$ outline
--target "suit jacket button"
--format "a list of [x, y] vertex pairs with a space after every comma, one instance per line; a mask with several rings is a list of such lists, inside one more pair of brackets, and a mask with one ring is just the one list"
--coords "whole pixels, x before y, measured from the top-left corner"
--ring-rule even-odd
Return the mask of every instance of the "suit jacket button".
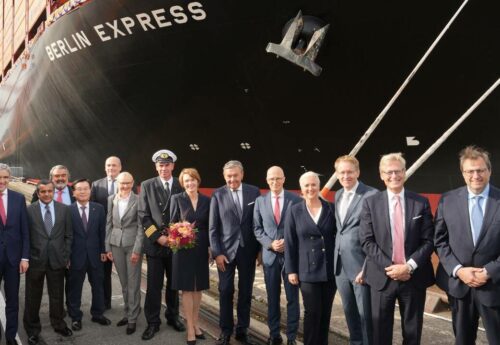
[[325, 248], [322, 248], [323, 253], [325, 250]]
[[312, 248], [312, 252], [316, 251], [314, 250], [316, 249]]
[[313, 238], [315, 237], [311, 236], [311, 240], [315, 239]]

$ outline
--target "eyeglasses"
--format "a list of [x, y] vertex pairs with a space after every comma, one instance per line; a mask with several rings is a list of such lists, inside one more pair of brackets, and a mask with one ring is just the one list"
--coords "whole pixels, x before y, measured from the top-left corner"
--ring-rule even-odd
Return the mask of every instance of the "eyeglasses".
[[463, 173], [469, 177], [474, 176], [475, 172], [476, 173], [481, 176], [482, 175], [489, 169], [484, 168], [486, 169], [479, 169], [463, 170]]
[[389, 177], [393, 175], [400, 176], [403, 174], [404, 170], [392, 170], [390, 171], [383, 171], [383, 175], [384, 174]]

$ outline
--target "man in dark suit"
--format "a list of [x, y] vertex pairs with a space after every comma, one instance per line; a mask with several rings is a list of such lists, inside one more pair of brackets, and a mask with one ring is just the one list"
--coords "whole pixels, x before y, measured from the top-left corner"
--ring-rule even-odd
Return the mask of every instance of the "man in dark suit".
[[72, 331], [68, 328], [64, 319], [64, 309], [63, 305], [64, 293], [64, 279], [65, 271], [69, 264], [71, 247], [73, 235], [71, 223], [71, 216], [69, 207], [61, 203], [54, 202], [54, 183], [47, 180], [41, 180], [37, 185], [36, 190], [39, 200], [31, 204], [28, 208], [28, 222], [30, 234], [30, 267], [26, 275], [25, 311], [23, 319], [24, 327], [28, 336], [28, 345], [35, 345], [39, 343], [39, 335], [41, 331], [39, 312], [43, 291], [45, 276], [47, 280], [47, 286], [49, 298], [49, 305], [50, 321], [55, 332], [67, 337], [72, 335]]
[[149, 340], [159, 331], [161, 303], [161, 293], [165, 275], [167, 279], [165, 297], [167, 308], [165, 314], [168, 324], [178, 331], [184, 331], [185, 327], [179, 319], [179, 302], [178, 291], [171, 289], [172, 259], [172, 252], [167, 246], [167, 236], [163, 234], [163, 230], [170, 223], [170, 201], [171, 195], [183, 192], [177, 178], [171, 177], [175, 166], [176, 156], [171, 150], [158, 150], [152, 158], [159, 176], [142, 182], [139, 198], [138, 211], [139, 218], [145, 233], [144, 249], [147, 259], [147, 288], [144, 309], [145, 315], [148, 325], [142, 336], [142, 340]]
[[[52, 167], [49, 174], [49, 179], [53, 184], [55, 188], [54, 193], [54, 201], [62, 203], [69, 206], [75, 201], [71, 189], [68, 185], [70, 174], [68, 168], [62, 165], [57, 165]], [[32, 197], [32, 203], [38, 200], [38, 195], [35, 190]]]
[[[90, 201], [98, 203], [103, 206], [105, 213], [105, 217], [107, 214], [107, 207], [108, 197], [116, 193], [117, 189], [117, 184], [116, 180], [119, 173], [121, 172], [122, 168], [121, 162], [119, 158], [115, 156], [111, 156], [106, 159], [105, 166], [106, 177], [97, 180], [92, 183], [91, 194]], [[103, 263], [104, 275], [103, 280], [104, 302], [105, 309], [111, 309], [112, 288], [111, 279], [112, 268], [113, 264], [111, 260], [107, 260]]]
[[491, 172], [489, 153], [478, 147], [469, 146], [460, 153], [460, 165], [466, 186], [451, 191], [442, 195], [438, 208], [435, 221], [435, 245], [440, 262], [437, 272], [437, 285], [447, 292], [452, 313], [453, 327], [456, 336], [455, 345], [475, 345], [479, 318], [481, 317], [489, 344], [500, 344], [498, 333], [500, 326], [500, 190], [489, 183]]
[[111, 324], [110, 320], [103, 316], [104, 310], [103, 275], [103, 263], [106, 259], [106, 253], [104, 244], [106, 227], [103, 207], [97, 203], [89, 202], [91, 190], [91, 182], [85, 178], [73, 182], [72, 187], [76, 202], [70, 206], [73, 232], [73, 240], [71, 249], [69, 282], [68, 313], [72, 320], [72, 329], [79, 332], [82, 327], [82, 321], [81, 301], [83, 285], [86, 275], [91, 285], [92, 297], [91, 309], [92, 321], [106, 326]]
[[295, 345], [300, 315], [299, 296], [299, 287], [290, 284], [284, 270], [284, 230], [285, 216], [290, 206], [302, 200], [298, 195], [284, 190], [285, 175], [281, 167], [274, 166], [268, 169], [266, 179], [270, 189], [269, 193], [256, 199], [254, 210], [254, 232], [256, 238], [262, 246], [262, 256], [267, 295], [268, 309], [268, 325], [270, 330], [269, 345], [276, 345], [284, 342], [280, 334], [280, 319], [281, 315], [280, 298], [282, 280], [287, 298], [287, 325], [286, 332], [288, 345]]
[[433, 249], [433, 241], [434, 229], [429, 202], [426, 198], [404, 188], [405, 176], [405, 161], [401, 153], [393, 153], [382, 156], [379, 167], [380, 176], [388, 189], [365, 199], [361, 215], [360, 234], [361, 245], [367, 257], [364, 273], [366, 282], [371, 287], [371, 298], [373, 329], [373, 344], [378, 345], [392, 344], [395, 303], [398, 301], [401, 317], [404, 345], [420, 344], [421, 339], [426, 289], [434, 283], [434, 275], [430, 259]]
[[363, 282], [363, 268], [366, 257], [362, 249], [359, 239], [360, 215], [364, 199], [375, 194], [377, 190], [358, 181], [360, 173], [359, 162], [354, 156], [345, 155], [338, 158], [335, 162], [336, 175], [343, 188], [337, 191], [335, 195], [336, 225], [337, 231], [334, 255], [334, 265], [337, 288], [341, 296], [345, 315], [350, 335], [350, 345], [370, 345], [372, 336], [370, 297], [370, 287]]
[[252, 291], [255, 274], [256, 259], [260, 248], [253, 231], [253, 215], [255, 200], [261, 194], [257, 187], [242, 183], [244, 172], [242, 164], [238, 161], [228, 161], [223, 168], [223, 174], [227, 184], [213, 192], [210, 208], [209, 235], [212, 255], [217, 265], [219, 276], [219, 289], [220, 321], [221, 335], [217, 341], [217, 345], [228, 345], [234, 327], [233, 312], [234, 278], [236, 269], [238, 269], [238, 293], [236, 339], [245, 344], [252, 344], [246, 332], [249, 326]]
[[11, 175], [10, 167], [6, 164], [0, 163], [0, 282], [4, 280], [4, 287], [6, 303], [5, 309], [6, 321], [5, 333], [7, 345], [13, 345], [18, 343], [15, 338], [18, 330], [19, 295], [20, 274], [24, 274], [28, 270], [30, 253], [29, 249], [29, 235], [26, 202], [24, 196], [16, 192], [7, 189]]

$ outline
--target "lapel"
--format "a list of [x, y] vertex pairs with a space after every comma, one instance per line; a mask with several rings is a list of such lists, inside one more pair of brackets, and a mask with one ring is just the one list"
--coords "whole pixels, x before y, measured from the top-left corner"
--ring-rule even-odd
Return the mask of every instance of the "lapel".
[[461, 218], [461, 223], [464, 224], [466, 229], [465, 234], [467, 241], [471, 248], [473, 248], [474, 244], [472, 235], [472, 231], [470, 223], [470, 217], [468, 205], [468, 192], [466, 187], [463, 187], [458, 194], [457, 207], [458, 211], [457, 216]]
[[[122, 220], [123, 220], [131, 208], [136, 204], [137, 200], [137, 196], [131, 191], [129, 201], [125, 210], [122, 216]], [[116, 205], [117, 207], [117, 202]], [[119, 218], [119, 213], [118, 216]], [[115, 199], [116, 201], [116, 198]]]
[[[163, 185], [161, 180], [160, 177], [156, 177], [154, 181], [154, 185], [155, 183], [153, 190], [156, 195], [156, 198], [161, 201], [162, 205], [166, 205], [168, 201], [167, 198], [164, 185]], [[171, 193], [169, 194], [172, 194], [172, 190]]]
[[[83, 228], [83, 224], [78, 204], [76, 202], [71, 205], [72, 218], [77, 220], [76, 223], [73, 223], [73, 230], [74, 232], [76, 229], [80, 229], [78, 231], [84, 234], [85, 236], [85, 232]], [[90, 213], [90, 212], [87, 207], [86, 213]], [[89, 216], [87, 219], [89, 220]]]
[[[96, 216], [97, 218], [95, 205], [89, 202], [88, 204], [87, 225], [87, 230], [86, 232], [84, 231], [87, 236], [91, 230], [92, 229], [94, 224], [96, 221]], [[83, 227], [83, 221], [82, 223], [82, 229]]]
[[14, 198], [13, 194], [10, 190], [6, 189], [7, 193], [7, 208], [6, 219], [6, 223], [4, 226], [0, 220], [0, 226], [5, 228], [6, 229], [8, 224], [12, 221], [13, 217], [14, 207]]
[[[379, 194], [378, 202], [380, 210], [382, 217], [382, 226], [379, 231], [381, 236], [381, 240], [376, 242], [386, 244], [390, 250], [392, 256], [392, 236], [390, 220], [390, 216], [389, 212], [390, 212], [388, 204], [388, 195], [387, 190], [385, 190]], [[378, 228], [375, 224], [375, 228], [378, 229]]]
[[411, 223], [411, 220], [413, 216], [413, 212], [415, 201], [411, 196], [411, 195], [406, 189], [405, 192], [405, 201], [404, 199], [405, 205], [405, 233], [404, 231], [405, 238], [405, 243], [409, 233], [411, 231], [410, 227]]
[[324, 224], [328, 218], [331, 211], [331, 207], [329, 203], [321, 199], [320, 200], [322, 204], [322, 208], [319, 220], [318, 219], [317, 227], [320, 233], [321, 232], [324, 236], [323, 232], [324, 228]]
[[356, 190], [352, 198], [353, 198], [347, 210], [346, 214], [342, 227], [346, 224], [347, 224], [354, 210], [355, 210], [362, 198], [362, 197], [366, 190], [365, 186], [360, 181], [358, 187]]
[[339, 202], [342, 198], [342, 196], [344, 192], [344, 188], [342, 188], [336, 192], [335, 195], [335, 216], [337, 221], [338, 219], [337, 224], [341, 225], [340, 226], [340, 229], [342, 229], [342, 225], [340, 222], [340, 209], [336, 206], [340, 206], [339, 203]]
[[36, 229], [41, 229], [40, 234], [43, 234], [44, 238], [48, 238], [48, 235], [46, 229], [45, 231], [45, 226], [43, 220], [43, 216], [42, 211], [40, 206], [41, 202], [39, 200], [32, 204], [33, 209], [30, 211], [34, 212], [33, 215], [33, 221], [38, 224], [33, 228]]
[[[232, 195], [233, 193], [230, 188], [226, 185], [224, 188], [224, 190], [226, 194], [226, 197], [225, 195], [227, 205], [231, 205], [231, 208], [235, 216], [235, 217], [238, 221], [238, 223], [241, 223], [241, 220], [239, 219], [238, 212], [236, 208], [237, 207]], [[244, 188], [242, 188], [243, 200], [244, 203]], [[243, 218], [243, 213], [242, 215], [242, 220]], [[243, 209], [244, 211], [244, 206]]]
[[242, 183], [242, 215], [241, 219], [243, 220], [248, 212], [249, 207], [248, 206], [248, 201], [247, 188], [244, 186], [246, 185]]
[[289, 192], [285, 190], [284, 193], [283, 207], [281, 213], [280, 218], [280, 222], [276, 225], [279, 226], [283, 221], [284, 223], [284, 220], [287, 210], [288, 207], [291, 202], [290, 192]]
[[481, 231], [476, 244], [476, 249], [481, 241], [486, 235], [489, 229], [491, 224], [495, 218], [497, 211], [498, 213], [500, 195], [494, 187], [490, 185], [490, 189], [487, 202], [486, 209], [484, 215], [484, 219]]
[[[269, 218], [274, 224], [276, 223], [274, 217], [274, 211], [272, 203], [272, 193], [270, 190], [265, 196], [263, 201], [265, 204], [264, 206], [267, 211], [268, 212], [266, 212]], [[276, 224], [277, 228], [279, 224]], [[285, 202], [285, 200], [282, 201]], [[285, 205], [286, 204], [282, 205], [285, 206]], [[283, 210], [284, 212], [284, 207]]]

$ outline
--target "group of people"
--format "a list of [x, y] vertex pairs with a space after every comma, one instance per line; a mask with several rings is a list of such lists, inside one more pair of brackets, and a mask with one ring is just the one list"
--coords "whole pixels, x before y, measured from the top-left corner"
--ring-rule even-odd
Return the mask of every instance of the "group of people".
[[[215, 190], [210, 198], [199, 192], [201, 177], [195, 168], [182, 169], [178, 178], [172, 177], [177, 156], [171, 150], [159, 150], [152, 157], [158, 176], [142, 182], [137, 196], [133, 175], [122, 171], [119, 157], [109, 157], [105, 163], [106, 177], [94, 182], [79, 178], [69, 187], [69, 170], [61, 164], [51, 168], [49, 180], [39, 180], [31, 205], [26, 207], [24, 196], [9, 189], [10, 167], [0, 163], [0, 276], [4, 283], [7, 322], [5, 334], [8, 344], [16, 344], [20, 274], [26, 273], [26, 290], [23, 322], [30, 345], [39, 344], [41, 328], [39, 313], [45, 278], [49, 297], [50, 322], [55, 332], [67, 337], [82, 329], [81, 299], [84, 280], [87, 276], [92, 290], [91, 321], [106, 326], [112, 323], [103, 313], [111, 307], [111, 270], [113, 262], [122, 287], [124, 314], [116, 326], [126, 326], [126, 334], [134, 334], [141, 309], [140, 279], [143, 255], [147, 264], [147, 284], [144, 312], [148, 324], [141, 338], [148, 341], [160, 331], [162, 291], [165, 279], [166, 322], [179, 332], [186, 331], [187, 345], [206, 338], [198, 323], [202, 291], [209, 288], [209, 261], [214, 260], [218, 272], [220, 319], [220, 334], [216, 345], [228, 345], [233, 334], [241, 344], [254, 344], [248, 333], [253, 285], [257, 260], [261, 252], [268, 303], [269, 345], [284, 343], [280, 331], [282, 284], [286, 295], [286, 336], [288, 345], [295, 345], [300, 315], [299, 290], [302, 294], [304, 311], [304, 345], [327, 345], [333, 300], [337, 290], [341, 298], [352, 344], [385, 345], [392, 343], [395, 303], [399, 304], [404, 344], [421, 344], [426, 288], [436, 283], [448, 294], [457, 344], [474, 345], [480, 316], [490, 344], [500, 344], [496, 332], [500, 325], [500, 190], [490, 184], [491, 166], [488, 152], [471, 145], [460, 153], [460, 167], [466, 186], [443, 194], [434, 219], [428, 199], [405, 188], [406, 163], [401, 153], [382, 155], [379, 166], [380, 177], [386, 188], [382, 192], [359, 181], [360, 167], [357, 158], [347, 155], [335, 160], [335, 172], [342, 186], [332, 203], [321, 198], [319, 174], [307, 172], [300, 177], [301, 196], [284, 189], [285, 175], [282, 168], [273, 165], [267, 172], [268, 193], [262, 195], [257, 187], [243, 183], [244, 169], [240, 161], [229, 161], [222, 168], [225, 185]], [[167, 225], [180, 221], [193, 222], [197, 229], [196, 246], [173, 252], [168, 246]], [[237, 320], [232, 316], [236, 269], [238, 273]], [[441, 261], [435, 276], [430, 257], [435, 250]], [[182, 305], [186, 326], [179, 319], [179, 291], [182, 291]], [[64, 303], [71, 322], [70, 328], [65, 321]]]

